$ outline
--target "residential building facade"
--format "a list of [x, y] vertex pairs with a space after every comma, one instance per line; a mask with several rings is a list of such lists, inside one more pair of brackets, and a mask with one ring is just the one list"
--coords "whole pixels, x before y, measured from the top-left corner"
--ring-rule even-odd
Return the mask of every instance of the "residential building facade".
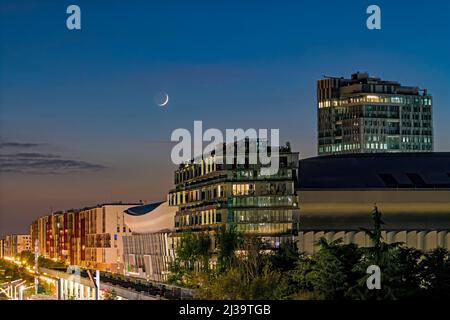
[[5, 243], [5, 239], [0, 239], [0, 258], [4, 258], [5, 254], [4, 253]]
[[[226, 150], [220, 155], [213, 153], [209, 156], [202, 159], [181, 165], [175, 173], [175, 188], [169, 192], [169, 205], [178, 207], [175, 217], [175, 226], [176, 232], [181, 233], [188, 230], [195, 231], [206, 231], [213, 230], [224, 224], [235, 224], [238, 231], [258, 235], [268, 246], [277, 247], [281, 242], [293, 236], [297, 224], [294, 210], [297, 206], [297, 200], [294, 186], [296, 179], [298, 163], [298, 153], [291, 152], [290, 147], [281, 147], [279, 153], [279, 170], [274, 174], [268, 175], [264, 173], [264, 166], [259, 162], [254, 164], [250, 163], [251, 150], [247, 139], [244, 151], [245, 163], [238, 164], [237, 158], [239, 154], [235, 153], [233, 164], [226, 160]], [[229, 145], [223, 148], [229, 150]]]
[[30, 235], [26, 234], [13, 234], [9, 235], [6, 235], [6, 236], [3, 242], [3, 256], [6, 257], [10, 257], [12, 258], [24, 251], [30, 251], [31, 249], [31, 239]]
[[123, 259], [123, 244], [122, 237], [131, 234], [131, 232], [124, 222], [124, 211], [130, 207], [130, 204], [104, 204], [99, 206], [82, 209], [79, 213], [79, 217], [80, 247], [81, 251], [80, 255], [81, 265], [89, 268], [118, 273], [122, 273], [124, 268]]
[[32, 244], [37, 240], [40, 255], [70, 265], [78, 265], [88, 268], [111, 272], [123, 273], [123, 247], [122, 236], [131, 234], [124, 222], [124, 210], [139, 203], [120, 203], [107, 203], [81, 209], [73, 209], [63, 212], [57, 212], [40, 218], [33, 222], [30, 228]]
[[49, 216], [44, 216], [39, 218], [32, 222], [30, 226], [30, 233], [33, 246], [33, 253], [34, 251], [34, 245], [37, 240], [39, 255], [43, 256], [47, 258], [50, 258], [48, 247], [49, 247], [47, 240], [48, 240], [48, 235], [47, 233]]

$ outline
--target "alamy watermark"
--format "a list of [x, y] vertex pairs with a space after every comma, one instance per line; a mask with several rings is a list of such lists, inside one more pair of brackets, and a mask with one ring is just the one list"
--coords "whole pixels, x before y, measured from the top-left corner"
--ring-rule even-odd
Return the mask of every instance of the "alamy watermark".
[[[171, 141], [178, 142], [172, 149], [171, 154], [171, 159], [173, 163], [178, 165], [188, 162], [192, 160], [197, 161], [208, 158], [214, 155], [216, 164], [262, 164], [261, 175], [273, 175], [278, 173], [279, 165], [279, 129], [255, 129], [251, 128], [246, 130], [242, 129], [226, 129], [224, 134], [218, 128], [209, 128], [203, 132], [203, 125], [202, 121], [194, 121], [194, 130], [192, 135], [188, 129], [180, 128], [174, 130], [171, 135]], [[204, 148], [203, 142], [209, 142]]]
[[379, 266], [375, 265], [371, 265], [367, 268], [366, 273], [371, 275], [367, 278], [366, 283], [368, 289], [371, 290], [377, 289], [377, 290], [381, 289], [381, 271]]
[[66, 10], [66, 13], [71, 15], [67, 17], [66, 22], [66, 27], [70, 30], [80, 30], [81, 28], [81, 10], [79, 6], [77, 5], [69, 5]]
[[381, 28], [381, 10], [379, 6], [377, 5], [371, 5], [367, 7], [366, 13], [371, 15], [367, 18], [366, 25], [369, 30], [375, 30], [373, 29], [380, 30]]
[[[81, 10], [79, 6], [72, 4], [67, 7], [66, 13], [71, 15], [69, 15], [66, 20], [66, 27], [70, 30], [81, 30]], [[369, 5], [366, 10], [366, 13], [371, 15], [366, 19], [366, 25], [369, 30], [381, 30], [381, 8], [377, 5]]]

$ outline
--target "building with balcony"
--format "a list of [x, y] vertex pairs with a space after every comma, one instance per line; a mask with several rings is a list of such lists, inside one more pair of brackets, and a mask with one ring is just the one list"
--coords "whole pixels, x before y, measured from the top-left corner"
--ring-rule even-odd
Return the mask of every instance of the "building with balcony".
[[31, 238], [33, 245], [37, 240], [39, 255], [68, 264], [76, 264], [80, 263], [79, 254], [80, 249], [79, 244], [79, 239], [81, 235], [79, 231], [79, 223], [78, 216], [79, 210], [72, 209], [65, 211], [58, 211], [46, 216], [40, 217], [31, 224], [30, 229]]
[[66, 264], [82, 266], [88, 268], [111, 272], [122, 273], [124, 268], [123, 259], [123, 247], [122, 236], [132, 234], [124, 221], [124, 211], [140, 203], [119, 203], [107, 203], [81, 209], [72, 209], [62, 212], [55, 212], [50, 215], [44, 216], [34, 221], [30, 227], [32, 242], [38, 241], [39, 254], [46, 257]]
[[5, 254], [4, 255], [5, 243], [5, 239], [0, 239], [0, 259], [3, 258], [4, 258]]
[[226, 160], [230, 147], [225, 145], [221, 155], [214, 152], [207, 156], [179, 166], [175, 173], [175, 188], [169, 192], [169, 205], [177, 207], [175, 218], [175, 229], [178, 234], [188, 230], [193, 231], [211, 231], [224, 224], [235, 224], [240, 232], [258, 235], [268, 246], [277, 247], [283, 239], [292, 238], [297, 225], [295, 213], [297, 206], [297, 199], [294, 186], [297, 179], [298, 153], [290, 151], [290, 147], [281, 147], [279, 153], [279, 168], [277, 172], [272, 174], [265, 174], [265, 166], [259, 161], [251, 163], [252, 149], [249, 140], [245, 140], [245, 147], [242, 151], [245, 160], [238, 164], [239, 151], [234, 154], [233, 164]]
[[318, 134], [318, 155], [354, 153], [401, 152], [433, 152], [432, 96], [425, 90], [421, 90], [417, 87], [403, 86], [395, 81], [386, 81], [379, 78], [371, 77], [366, 73], [353, 73], [350, 79], [342, 77], [328, 77], [317, 82]]
[[3, 249], [3, 257], [10, 257], [12, 258], [24, 251], [30, 251], [32, 246], [31, 245], [31, 239], [30, 235], [26, 234], [12, 234], [10, 235], [6, 235], [4, 240], [2, 241]]
[[40, 255], [50, 259], [49, 248], [48, 234], [47, 233], [49, 216], [44, 216], [40, 217], [31, 223], [30, 228], [30, 233], [33, 246], [33, 253], [34, 251], [34, 245], [37, 240], [39, 256]]
[[111, 272], [121, 273], [124, 267], [123, 260], [123, 245], [122, 236], [131, 234], [131, 232], [124, 222], [124, 211], [132, 206], [138, 205], [136, 203], [132, 204], [113, 203], [111, 204], [103, 204], [92, 207], [84, 208], [79, 211], [79, 220], [80, 246], [81, 250], [80, 255], [81, 265], [88, 268]]

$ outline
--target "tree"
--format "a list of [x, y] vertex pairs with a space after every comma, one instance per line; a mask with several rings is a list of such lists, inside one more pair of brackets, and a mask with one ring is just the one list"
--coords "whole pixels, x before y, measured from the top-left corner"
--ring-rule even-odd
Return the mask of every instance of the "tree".
[[[287, 297], [287, 281], [278, 270], [274, 269], [270, 261], [270, 256], [263, 247], [260, 239], [254, 236], [246, 236], [240, 239], [239, 246], [235, 248], [238, 254], [233, 255], [233, 259], [227, 260], [229, 264], [226, 269], [203, 278], [202, 283], [196, 293], [196, 298], [203, 299], [246, 299], [250, 300], [259, 299], [283, 299]], [[234, 236], [227, 239], [236, 239]]]
[[389, 272], [391, 279], [395, 278], [398, 284], [395, 290], [395, 295], [397, 299], [406, 299], [420, 296], [421, 286], [421, 268], [420, 262], [423, 256], [423, 252], [417, 249], [404, 246], [400, 246], [395, 251], [396, 274]]
[[[381, 217], [381, 213], [375, 205], [372, 213], [373, 225], [373, 230], [363, 229], [372, 242], [374, 246], [363, 248], [359, 248], [362, 252], [361, 260], [355, 266], [353, 271], [358, 275], [359, 279], [355, 285], [349, 290], [348, 294], [349, 298], [358, 299], [370, 300], [374, 299], [378, 300], [383, 299], [395, 299], [398, 297], [399, 289], [402, 283], [402, 271], [398, 262], [398, 252], [402, 243], [398, 242], [389, 244], [383, 241], [382, 234], [382, 226], [384, 223]], [[370, 274], [367, 274], [367, 268], [372, 265], [376, 265], [381, 269], [382, 289], [370, 290], [367, 287], [366, 282]]]
[[104, 293], [103, 300], [118, 300], [117, 292], [113, 289], [110, 289]]
[[270, 260], [273, 266], [280, 271], [283, 272], [290, 270], [294, 268], [299, 257], [299, 253], [296, 241], [287, 241], [282, 243], [281, 243], [280, 247], [274, 251], [272, 255], [270, 256]]
[[196, 252], [197, 258], [199, 261], [200, 266], [203, 272], [208, 272], [210, 268], [210, 261], [212, 254], [212, 250], [211, 245], [212, 247], [211, 234], [205, 232], [203, 233], [198, 234], [196, 241]]
[[423, 296], [433, 299], [450, 299], [450, 252], [442, 248], [438, 248], [425, 254], [419, 263], [421, 272], [420, 277], [420, 283]]
[[373, 263], [380, 266], [392, 263], [393, 256], [392, 251], [399, 247], [402, 243], [398, 242], [389, 244], [383, 241], [382, 232], [382, 227], [385, 223], [381, 218], [381, 213], [376, 205], [372, 213], [373, 225], [373, 230], [370, 230], [362, 228], [362, 229], [371, 240], [373, 244], [373, 246], [367, 248], [366, 253], [368, 253]]
[[216, 234], [217, 244], [217, 272], [223, 272], [229, 268], [234, 262], [236, 258], [235, 254], [236, 250], [242, 243], [243, 239], [242, 234], [238, 232], [235, 224], [226, 225], [220, 226]]
[[209, 233], [205, 232], [195, 234], [189, 231], [183, 234], [179, 242], [176, 247], [176, 257], [169, 267], [170, 274], [168, 278], [169, 283], [192, 286], [193, 284], [193, 273], [200, 271], [209, 272], [210, 261], [212, 256], [211, 237]]
[[[40, 268], [41, 267], [53, 269], [65, 269], [66, 265], [65, 264], [58, 261], [54, 261], [50, 259], [46, 258], [42, 256], [39, 256], [38, 260], [38, 264]], [[17, 255], [15, 256], [21, 261], [25, 261], [25, 263], [29, 266], [34, 266], [35, 262], [34, 260], [35, 256], [31, 251], [23, 251]]]
[[343, 245], [341, 239], [329, 242], [325, 238], [321, 238], [317, 243], [319, 247], [319, 251], [312, 256], [301, 255], [294, 269], [289, 273], [292, 283], [292, 287], [291, 291], [298, 294], [301, 293], [301, 297], [305, 297], [316, 299], [344, 299], [347, 291], [356, 281], [355, 276], [352, 271], [354, 264], [359, 261], [361, 254], [356, 245], [352, 244]]

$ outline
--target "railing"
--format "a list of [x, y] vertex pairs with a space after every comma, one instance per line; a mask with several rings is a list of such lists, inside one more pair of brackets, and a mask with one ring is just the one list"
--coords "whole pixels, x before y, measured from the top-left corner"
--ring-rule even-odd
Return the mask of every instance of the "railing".
[[[102, 271], [100, 277], [101, 281], [100, 290], [113, 290], [120, 296], [126, 299], [135, 300], [169, 300], [192, 299], [193, 294], [192, 290], [160, 283], [156, 284], [142, 279], [134, 278], [121, 275], [115, 275], [103, 272]], [[89, 287], [94, 287], [87, 274], [87, 271], [82, 269], [80, 271], [79, 277], [73, 277], [75, 276], [62, 270], [58, 270], [43, 268], [39, 268], [40, 273], [52, 278], [59, 279], [70, 279], [83, 285]]]

